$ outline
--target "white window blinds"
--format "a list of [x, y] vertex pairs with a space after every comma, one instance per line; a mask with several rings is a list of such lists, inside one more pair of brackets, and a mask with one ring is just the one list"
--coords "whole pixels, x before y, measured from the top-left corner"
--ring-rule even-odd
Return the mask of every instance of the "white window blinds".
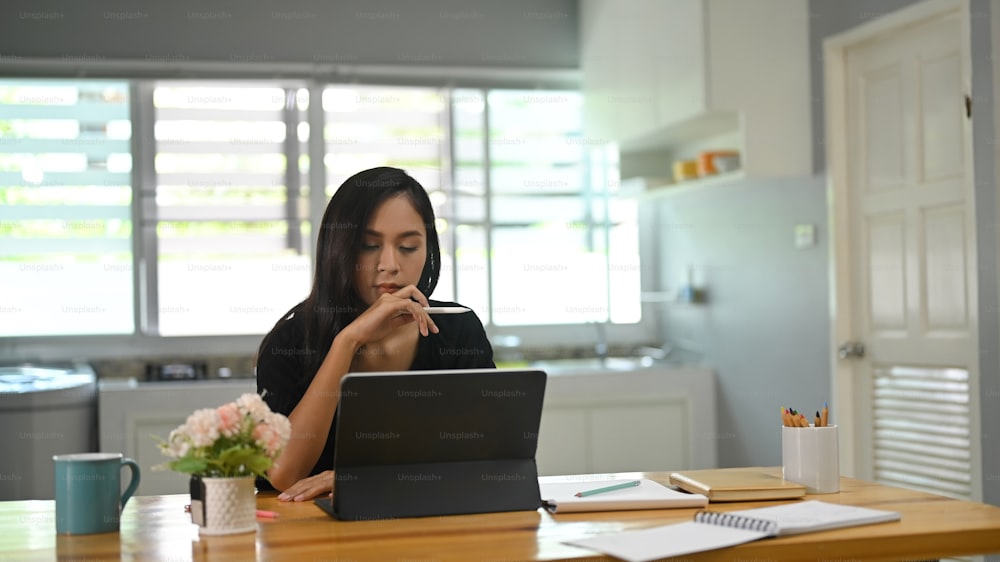
[[127, 82], [65, 80], [1, 80], [0, 85], [0, 336], [103, 334], [133, 333], [134, 327], [131, 194], [131, 136], [129, 86]]
[[159, 83], [154, 91], [155, 123], [155, 215], [148, 217], [156, 223], [159, 334], [166, 335], [248, 334], [267, 332], [282, 314], [308, 293], [312, 267], [302, 241], [309, 239], [301, 178], [308, 177], [305, 157], [288, 162], [289, 155], [304, 154], [309, 129], [300, 122], [308, 100], [306, 94], [278, 84]]
[[874, 373], [873, 416], [874, 475], [876, 480], [883, 483], [917, 489], [964, 499], [971, 499], [972, 466], [970, 408], [970, 383], [968, 370], [916, 367], [893, 366], [876, 368]]

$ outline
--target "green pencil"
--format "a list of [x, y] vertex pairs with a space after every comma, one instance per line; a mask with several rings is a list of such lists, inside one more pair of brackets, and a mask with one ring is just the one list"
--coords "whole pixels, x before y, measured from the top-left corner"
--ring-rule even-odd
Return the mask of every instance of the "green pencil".
[[577, 497], [585, 497], [601, 493], [613, 491], [626, 488], [638, 486], [641, 482], [640, 480], [635, 480], [627, 482], [609, 486], [595, 489], [578, 492], [574, 495]]

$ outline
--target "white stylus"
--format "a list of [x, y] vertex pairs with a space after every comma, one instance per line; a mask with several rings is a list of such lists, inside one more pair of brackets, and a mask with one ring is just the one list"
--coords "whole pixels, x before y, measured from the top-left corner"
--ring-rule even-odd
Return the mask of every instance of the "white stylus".
[[460, 307], [424, 307], [424, 310], [430, 314], [455, 314], [468, 312], [472, 309], [465, 307], [458, 306]]

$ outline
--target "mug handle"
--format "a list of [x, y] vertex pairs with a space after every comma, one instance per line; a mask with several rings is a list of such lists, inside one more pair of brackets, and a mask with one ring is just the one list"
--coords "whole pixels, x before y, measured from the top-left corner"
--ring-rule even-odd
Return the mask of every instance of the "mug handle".
[[131, 476], [130, 483], [122, 495], [121, 502], [121, 509], [124, 509], [126, 503], [132, 496], [136, 490], [140, 482], [140, 469], [138, 464], [132, 458], [122, 458], [122, 466], [126, 465], [130, 467]]

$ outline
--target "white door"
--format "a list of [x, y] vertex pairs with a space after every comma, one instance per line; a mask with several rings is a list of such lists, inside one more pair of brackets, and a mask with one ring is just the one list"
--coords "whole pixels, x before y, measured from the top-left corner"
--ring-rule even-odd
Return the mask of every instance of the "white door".
[[920, 14], [840, 44], [838, 51], [827, 44], [828, 63], [840, 68], [827, 74], [837, 107], [830, 111], [830, 132], [834, 203], [836, 298], [834, 330], [840, 350], [834, 364], [835, 411], [841, 418], [844, 470], [858, 477], [965, 498], [981, 496], [979, 482], [977, 393], [976, 267], [971, 176], [970, 128], [965, 105], [968, 80], [968, 57], [963, 48], [965, 10], [953, 8], [942, 14]]

